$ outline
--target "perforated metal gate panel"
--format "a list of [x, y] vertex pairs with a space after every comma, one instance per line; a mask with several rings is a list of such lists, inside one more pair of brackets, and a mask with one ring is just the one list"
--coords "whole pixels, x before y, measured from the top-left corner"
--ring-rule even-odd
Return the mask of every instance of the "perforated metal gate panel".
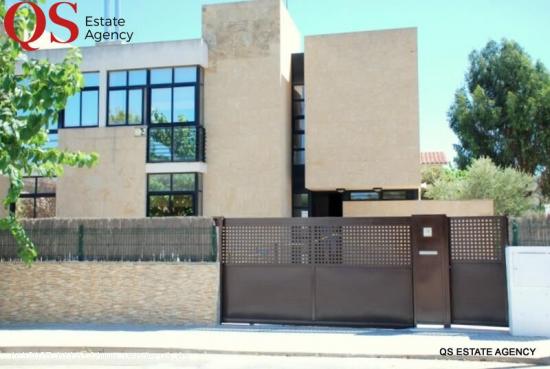
[[278, 219], [227, 219], [222, 229], [222, 250], [221, 255], [223, 292], [222, 315], [225, 322], [269, 322], [302, 323], [321, 322], [326, 324], [385, 326], [411, 326], [413, 322], [410, 218], [294, 218]]
[[393, 224], [389, 225], [343, 226], [344, 252], [343, 263], [346, 264], [388, 266], [405, 266], [407, 267], [411, 265], [411, 239], [410, 234], [411, 230], [409, 224]]
[[507, 297], [504, 248], [508, 241], [507, 228], [507, 219], [503, 217], [459, 217], [450, 219], [451, 282], [451, 317], [453, 323], [506, 326], [508, 325]]
[[499, 217], [470, 217], [466, 218], [450, 218], [451, 260], [457, 262], [463, 261], [464, 262], [502, 262], [504, 255], [504, 249], [503, 230], [506, 219]]
[[410, 224], [407, 223], [408, 218], [402, 218], [405, 224], [383, 224], [384, 220], [364, 225], [357, 224], [345, 225], [344, 219], [341, 225], [321, 225], [317, 224], [294, 226], [290, 224], [277, 226], [260, 224], [250, 225], [232, 225], [235, 220], [228, 220], [222, 231], [223, 245], [221, 255], [223, 264], [322, 264], [355, 265], [390, 266], [411, 266], [411, 256]]

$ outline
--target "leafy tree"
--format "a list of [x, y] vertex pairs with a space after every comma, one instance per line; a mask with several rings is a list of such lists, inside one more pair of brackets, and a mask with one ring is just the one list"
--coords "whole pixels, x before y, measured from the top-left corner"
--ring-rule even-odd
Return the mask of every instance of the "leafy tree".
[[550, 201], [550, 170], [546, 170], [540, 175], [539, 182], [539, 190], [541, 194], [543, 199], [542, 200], [546, 202]]
[[429, 165], [427, 166], [422, 166], [421, 171], [422, 192], [421, 194], [423, 199], [428, 198], [426, 194], [428, 188], [438, 182], [442, 185], [445, 183], [452, 183], [457, 180], [464, 176], [464, 171], [439, 165]]
[[501, 168], [497, 166], [488, 158], [474, 159], [470, 166], [464, 171], [448, 170], [450, 172], [437, 178], [432, 185], [428, 185], [425, 197], [437, 200], [459, 200], [490, 199], [494, 200], [495, 213], [499, 215], [506, 215], [519, 216], [536, 205], [533, 194], [536, 184], [533, 176], [512, 168]]
[[456, 92], [454, 101], [448, 113], [451, 127], [460, 139], [461, 144], [455, 146], [458, 154], [456, 161], [460, 169], [466, 168], [475, 158], [486, 156], [490, 158], [499, 166], [516, 168], [527, 173], [539, 176], [541, 188], [550, 195], [550, 116], [550, 75], [541, 62], [534, 62], [515, 41], [502, 40], [501, 44], [491, 40], [481, 51], [474, 51], [469, 55], [470, 67], [466, 74], [466, 86]]
[[[23, 177], [33, 174], [54, 177], [62, 175], [64, 165], [81, 167], [93, 165], [97, 160], [97, 155], [62, 151], [56, 149], [46, 148], [48, 122], [55, 119], [58, 111], [64, 108], [68, 98], [78, 92], [83, 85], [83, 78], [79, 70], [80, 54], [77, 49], [69, 50], [65, 59], [60, 64], [52, 64], [45, 60], [30, 60], [17, 42], [0, 32], [0, 175], [7, 176], [11, 185], [3, 204], [6, 210], [19, 198], [23, 185]], [[18, 255], [28, 264], [37, 257], [37, 250], [14, 214], [8, 213], [7, 217], [0, 219], [0, 229], [7, 230], [12, 233], [18, 245]], [[16, 28], [20, 38], [33, 31], [35, 20], [34, 13], [26, 6], [19, 9], [16, 18]], [[4, 1], [0, 1], [0, 27], [3, 28], [3, 21], [6, 10]]]
[[458, 170], [439, 165], [431, 165], [429, 166], [423, 166], [421, 169], [421, 180], [423, 184], [429, 185], [433, 185], [437, 180], [444, 179], [451, 181], [451, 180], [458, 179], [462, 177], [464, 173], [462, 170]]

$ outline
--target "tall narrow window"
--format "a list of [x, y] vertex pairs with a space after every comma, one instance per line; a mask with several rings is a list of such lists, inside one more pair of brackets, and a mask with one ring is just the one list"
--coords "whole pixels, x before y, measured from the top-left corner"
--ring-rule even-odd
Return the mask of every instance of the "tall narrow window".
[[65, 128], [90, 127], [95, 127], [99, 125], [99, 72], [88, 72], [83, 73], [84, 79], [84, 86], [81, 91], [69, 98], [62, 114], [62, 127]]
[[197, 173], [165, 173], [161, 174], [148, 174], [147, 193], [147, 216], [153, 217], [172, 216], [195, 216], [201, 214], [201, 200], [202, 194], [201, 175]]
[[144, 119], [144, 109], [145, 93], [147, 85], [147, 70], [141, 70], [119, 71], [108, 72], [108, 107], [107, 126], [140, 125], [145, 124]]
[[201, 125], [200, 103], [201, 73], [200, 67], [180, 67], [178, 68], [166, 68], [154, 69], [150, 71], [150, 104], [148, 138], [148, 162], [179, 162], [204, 160], [204, 131]]
[[292, 190], [293, 194], [292, 201], [292, 211], [293, 217], [308, 217], [311, 199], [310, 193], [305, 187], [305, 170], [306, 152], [305, 148], [306, 140], [305, 130], [306, 120], [306, 116], [304, 76], [304, 59], [303, 54], [293, 54], [292, 57], [292, 156]]
[[305, 165], [305, 99], [304, 84], [299, 85], [294, 84], [292, 93], [293, 105], [292, 111], [293, 127], [293, 165]]

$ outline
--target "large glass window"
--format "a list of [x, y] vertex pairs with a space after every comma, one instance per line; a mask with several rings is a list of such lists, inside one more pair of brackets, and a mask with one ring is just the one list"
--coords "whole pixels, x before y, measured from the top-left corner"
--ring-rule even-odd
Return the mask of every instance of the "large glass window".
[[162, 68], [146, 70], [116, 71], [109, 72], [108, 111], [108, 126], [115, 126], [148, 124], [148, 143], [147, 162], [204, 161], [204, 130], [201, 123], [201, 115], [202, 72], [199, 67], [188, 67]]
[[143, 69], [142, 70], [120, 71], [109, 72], [108, 77], [108, 107], [107, 126], [140, 125], [145, 124], [144, 119], [144, 109], [145, 93], [147, 85], [147, 70]]
[[147, 193], [147, 216], [153, 217], [170, 216], [195, 216], [201, 214], [202, 180], [201, 175], [197, 173], [164, 173], [160, 174], [148, 174]]
[[36, 177], [32, 177], [27, 177], [23, 179], [24, 184], [21, 195], [16, 204], [12, 205], [12, 209], [20, 218], [44, 218], [55, 217], [56, 211], [56, 178]]
[[204, 160], [203, 157], [204, 148], [203, 144], [204, 140], [204, 129], [201, 127], [194, 127], [176, 126], [174, 127], [150, 127], [148, 133], [148, 162], [191, 162]]
[[151, 90], [151, 111], [150, 122], [153, 124], [172, 123], [172, 89], [168, 88], [155, 88]]
[[149, 142], [149, 155], [148, 159], [152, 162], [156, 162], [171, 161], [172, 157], [172, 130], [169, 128], [158, 128], [154, 129], [150, 129], [148, 138]]
[[99, 72], [87, 72], [83, 74], [85, 83], [81, 91], [69, 98], [62, 114], [62, 127], [66, 128], [87, 127], [96, 127], [99, 123]]
[[204, 131], [201, 125], [200, 118], [200, 92], [201, 86], [200, 69], [193, 67], [181, 67], [179, 68], [166, 68], [154, 69], [150, 71], [150, 102], [148, 140], [148, 162], [189, 161], [204, 161]]
[[198, 74], [201, 71], [195, 67], [183, 67], [179, 68], [167, 68], [151, 70], [151, 98], [150, 121], [151, 125], [160, 124], [193, 124], [198, 125], [197, 119], [198, 113], [195, 108], [198, 106], [197, 91], [199, 81]]

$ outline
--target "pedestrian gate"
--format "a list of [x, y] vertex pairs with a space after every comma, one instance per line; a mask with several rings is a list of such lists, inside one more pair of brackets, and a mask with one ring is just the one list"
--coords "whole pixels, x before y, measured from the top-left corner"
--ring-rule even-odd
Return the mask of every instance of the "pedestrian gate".
[[506, 288], [503, 255], [503, 247], [506, 241], [506, 218], [495, 217], [448, 218], [442, 215], [380, 218], [294, 218], [224, 219], [221, 225], [222, 303], [222, 320], [226, 322], [275, 323], [364, 326], [409, 327], [419, 323], [449, 324], [453, 323], [507, 325]]

